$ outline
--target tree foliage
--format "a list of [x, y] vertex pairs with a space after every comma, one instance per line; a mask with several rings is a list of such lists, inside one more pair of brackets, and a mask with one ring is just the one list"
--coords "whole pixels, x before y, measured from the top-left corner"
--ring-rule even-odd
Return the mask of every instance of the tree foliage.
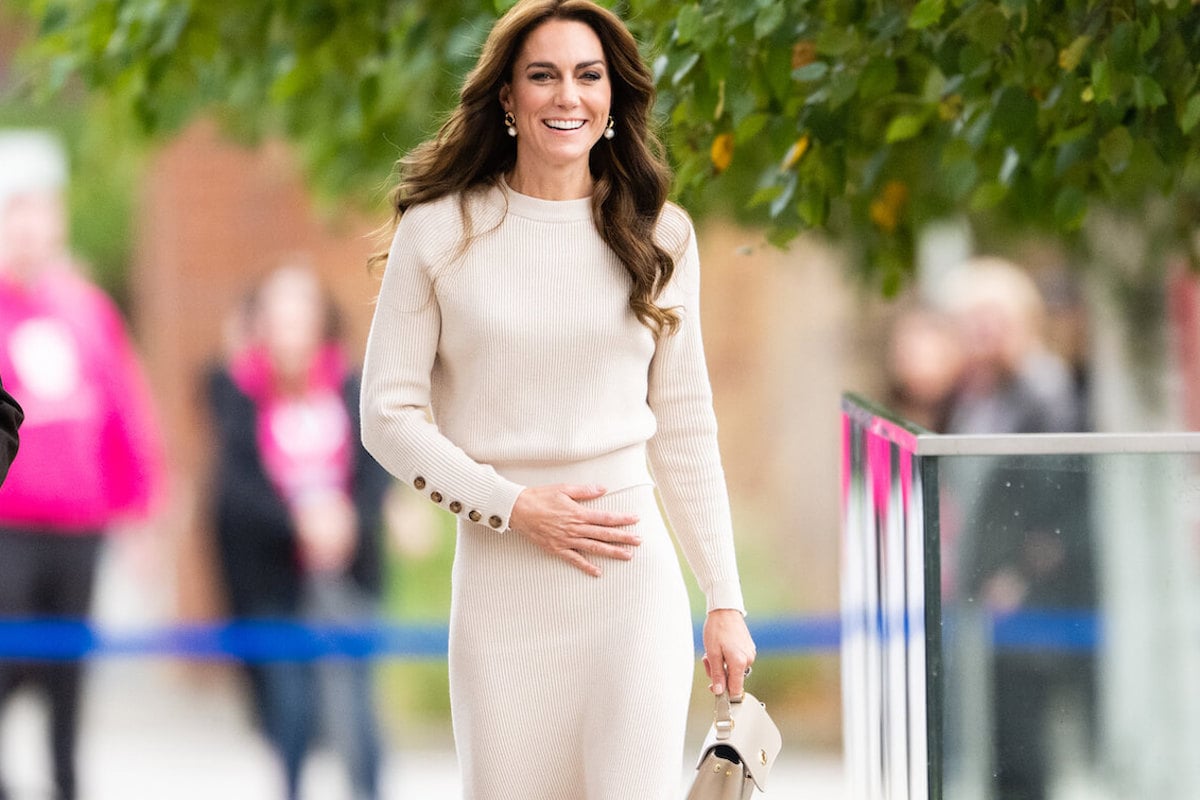
[[[626, 0], [607, 2], [626, 18], [646, 49], [660, 89], [660, 109], [682, 199], [698, 208], [720, 197], [739, 211], [769, 222], [772, 239], [781, 243], [806, 228], [825, 229], [861, 249], [858, 263], [891, 287], [911, 264], [914, 233], [928, 221], [959, 213], [994, 224], [1032, 225], [1071, 235], [1095, 204], [1134, 214], [1156, 197], [1171, 208], [1160, 234], [1182, 247], [1200, 207], [1200, 6], [1193, 0], [748, 0]], [[279, 130], [298, 145], [316, 185], [337, 195], [357, 191], [377, 198], [398, 153], [435, 131], [490, 24], [513, 0], [175, 0], [13, 0], [35, 21], [39, 32], [27, 54], [34, 89], [52, 97], [77, 76], [88, 89], [132, 114], [148, 134], [171, 131], [202, 110], [216, 114], [243, 136]]]
[[685, 184], [709, 180], [703, 157], [754, 176], [756, 184], [747, 202], [766, 207], [781, 239], [805, 227], [830, 228], [863, 247], [867, 264], [893, 283], [911, 261], [913, 232], [930, 220], [955, 214], [1046, 228], [1069, 235], [1079, 229], [1091, 204], [1135, 211], [1156, 196], [1168, 197], [1177, 208], [1162, 232], [1180, 244], [1196, 218], [1200, 173], [1200, 11], [1194, 3], [1145, 0], [1069, 0], [1053, 4], [1020, 0], [929, 0], [910, 3], [833, 1], [730, 3], [708, 0], [683, 5], [659, 33], [657, 69], [671, 119], [671, 142]]

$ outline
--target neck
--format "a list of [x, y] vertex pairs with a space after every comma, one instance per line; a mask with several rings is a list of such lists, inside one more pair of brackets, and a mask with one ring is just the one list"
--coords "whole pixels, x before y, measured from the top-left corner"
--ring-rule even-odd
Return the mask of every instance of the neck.
[[571, 200], [589, 197], [592, 193], [594, 182], [586, 163], [557, 169], [549, 168], [534, 170], [523, 168], [519, 160], [513, 170], [506, 178], [509, 187], [518, 193], [546, 200]]

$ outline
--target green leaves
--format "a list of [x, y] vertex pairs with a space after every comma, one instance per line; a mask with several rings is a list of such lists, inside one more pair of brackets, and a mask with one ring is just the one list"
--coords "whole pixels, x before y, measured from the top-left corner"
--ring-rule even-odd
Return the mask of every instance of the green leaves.
[[[728, 76], [728, 96], [750, 95], [754, 134], [738, 134], [739, 156], [728, 170], [684, 199], [694, 204], [719, 195], [736, 198], [729, 188], [743, 179], [758, 202], [749, 216], [762, 215], [782, 238], [815, 223], [859, 246], [867, 270], [886, 270], [889, 281], [911, 264], [911, 243], [922, 224], [947, 214], [979, 215], [991, 224], [1038, 225], [1069, 235], [1078, 230], [1093, 204], [1137, 208], [1159, 191], [1197, 191], [1200, 156], [1200, 19], [1187, 3], [1139, 5], [1135, 16], [1121, 3], [1036, 4], [1021, 0], [935, 0], [851, 7], [836, 0], [809, 0], [790, 8], [780, 22], [777, 2], [761, 0], [740, 17], [716, 0], [698, 3], [715, 36], [744, 57], [745, 73]], [[688, 115], [677, 119], [669, 136], [673, 154], [684, 164], [700, 152], [691, 141], [712, 141], [707, 123]], [[812, 148], [795, 167], [795, 181], [780, 172], [800, 134], [811, 136]], [[781, 91], [768, 49], [791, 54], [790, 84]], [[690, 77], [674, 87], [668, 105], [693, 82]], [[1172, 173], [1168, 164], [1195, 164]]]
[[889, 124], [884, 138], [887, 143], [901, 142], [917, 136], [926, 123], [926, 116], [922, 114], [904, 114], [894, 118]]
[[[975, 0], [910, 0], [906, 3], [852, 3], [835, 0], [600, 0], [624, 15], [654, 66], [663, 136], [676, 169], [678, 194], [695, 213], [718, 207], [769, 227], [771, 240], [781, 243], [808, 227], [819, 227], [861, 248], [861, 262], [878, 280], [893, 283], [909, 268], [916, 231], [941, 215], [967, 213], [997, 224], [1049, 226], [1063, 233], [1077, 230], [1094, 204], [1137, 210], [1152, 195], [1195, 197], [1200, 191], [1200, 16], [1190, 2]], [[297, 142], [317, 186], [328, 194], [375, 197], [397, 154], [430, 135], [447, 109], [491, 24], [514, 0], [264, 0], [254, 3], [164, 2], [160, 0], [11, 0], [35, 21], [38, 37], [26, 54], [43, 94], [53, 95], [75, 79], [154, 135], [166, 134], [197, 113], [214, 113], [244, 137], [277, 130]], [[737, 153], [720, 172], [713, 165], [712, 144], [726, 134]]]
[[1194, 94], [1187, 102], [1180, 120], [1180, 125], [1181, 131], [1185, 134], [1190, 134], [1200, 123], [1200, 94]]
[[907, 22], [910, 29], [925, 29], [937, 23], [943, 15], [945, 10], [945, 0], [919, 0]]
[[1134, 141], [1129, 129], [1124, 126], [1117, 126], [1102, 137], [1099, 142], [1099, 148], [1100, 156], [1112, 173], [1122, 173], [1128, 165], [1133, 151]]

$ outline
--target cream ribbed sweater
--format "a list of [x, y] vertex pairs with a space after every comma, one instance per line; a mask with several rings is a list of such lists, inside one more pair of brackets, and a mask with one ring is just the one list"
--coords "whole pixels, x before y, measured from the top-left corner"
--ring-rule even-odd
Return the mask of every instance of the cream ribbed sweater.
[[446, 510], [494, 530], [484, 535], [512, 536], [507, 523], [528, 467], [561, 465], [560, 482], [598, 483], [613, 491], [644, 481], [645, 455], [674, 532], [711, 608], [743, 608], [727, 498], [699, 324], [699, 263], [694, 231], [685, 213], [671, 204], [665, 208], [656, 233], [659, 243], [676, 257], [676, 273], [658, 304], [677, 307], [683, 323], [678, 333], [657, 339], [628, 309], [629, 277], [592, 222], [590, 200], [548, 201], [519, 194], [502, 184], [468, 195], [466, 225], [458, 195], [411, 208], [401, 218], [390, 251], [367, 348], [363, 377], [362, 410], [364, 444], [383, 466]]

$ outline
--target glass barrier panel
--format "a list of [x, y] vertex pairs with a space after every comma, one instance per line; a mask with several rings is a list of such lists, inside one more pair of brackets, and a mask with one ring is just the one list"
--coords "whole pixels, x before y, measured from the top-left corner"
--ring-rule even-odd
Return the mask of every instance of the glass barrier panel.
[[1197, 687], [1200, 579], [1197, 569], [1197, 456], [1187, 453], [1092, 453], [938, 457], [943, 679], [940, 742], [945, 797], [960, 798], [1192, 798], [1200, 796], [1200, 761], [1193, 757], [1200, 742], [1200, 691]]
[[1184, 800], [1200, 796], [1200, 568], [1200, 434], [1094, 434], [944, 437], [920, 431], [853, 397], [846, 398], [843, 417], [842, 656], [847, 786], [855, 798], [985, 800]]

